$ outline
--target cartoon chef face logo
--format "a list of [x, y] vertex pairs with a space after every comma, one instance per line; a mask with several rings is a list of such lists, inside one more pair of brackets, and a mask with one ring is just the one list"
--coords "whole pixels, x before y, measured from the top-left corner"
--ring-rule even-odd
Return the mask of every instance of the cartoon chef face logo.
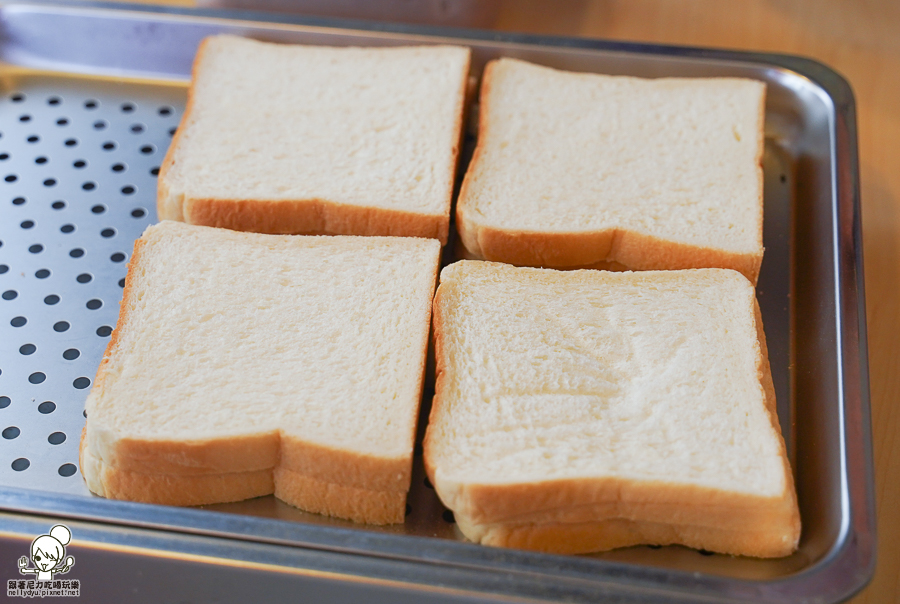
[[47, 581], [52, 580], [54, 574], [60, 574], [67, 573], [74, 564], [74, 556], [65, 557], [65, 545], [71, 541], [71, 532], [65, 525], [55, 525], [48, 534], [39, 536], [31, 544], [31, 558], [35, 568], [27, 568], [28, 562], [24, 556], [19, 559], [19, 573], [24, 574], [36, 574], [39, 581]]

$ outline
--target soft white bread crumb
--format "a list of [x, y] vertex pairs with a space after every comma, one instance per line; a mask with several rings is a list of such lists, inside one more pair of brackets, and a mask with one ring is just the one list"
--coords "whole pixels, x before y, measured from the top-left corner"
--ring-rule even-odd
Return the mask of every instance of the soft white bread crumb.
[[[305, 500], [328, 501], [312, 511], [374, 523], [402, 522], [409, 479], [440, 246], [434, 239], [371, 237], [311, 237], [250, 234], [167, 221], [149, 228], [135, 244], [118, 323], [86, 404], [88, 419], [83, 437], [82, 469], [91, 491], [111, 497], [176, 504], [212, 503], [271, 493], [308, 510]], [[299, 484], [313, 485], [324, 494], [316, 499], [316, 488], [297, 495]], [[370, 506], [365, 494], [392, 502]], [[337, 493], [357, 493], [358, 498], [333, 497]]]
[[752, 284], [736, 271], [717, 269], [636, 272], [572, 271], [520, 268], [490, 262], [460, 261], [443, 269], [434, 307], [436, 391], [424, 445], [425, 468], [442, 502], [453, 511], [461, 529], [471, 539], [490, 544], [574, 553], [642, 543], [679, 543], [720, 552], [758, 556], [783, 556], [796, 549], [800, 526], [792, 476], [780, 432], [761, 321]]
[[273, 44], [230, 36], [215, 36], [204, 40], [197, 54], [187, 108], [159, 175], [158, 210], [160, 218], [247, 231], [282, 233], [419, 236], [447, 240], [451, 199], [461, 131], [470, 51], [462, 47], [340, 48]]
[[474, 257], [521, 265], [565, 268], [613, 261], [634, 269], [733, 268], [755, 283], [762, 257], [762, 169], [765, 86], [761, 81], [733, 78], [673, 78], [649, 79], [565, 72], [506, 58], [491, 62], [485, 70], [481, 91], [478, 144], [463, 183], [457, 207], [457, 224], [463, 244]]

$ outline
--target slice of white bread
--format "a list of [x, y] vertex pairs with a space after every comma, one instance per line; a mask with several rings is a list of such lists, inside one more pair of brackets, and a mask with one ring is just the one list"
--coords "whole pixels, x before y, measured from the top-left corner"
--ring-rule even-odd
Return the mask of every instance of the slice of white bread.
[[107, 497], [177, 505], [191, 505], [235, 500], [272, 493], [289, 503], [308, 510], [368, 523], [403, 522], [427, 348], [432, 300], [441, 244], [433, 239], [380, 237], [313, 237], [252, 234], [167, 221], [149, 228], [135, 244], [117, 324], [86, 404], [87, 421], [82, 440], [81, 467], [90, 490]]
[[459, 527], [471, 541], [572, 554], [637, 544], [680, 544], [724, 553], [766, 557], [789, 555], [798, 545], [800, 522], [792, 476], [776, 414], [775, 400], [761, 320], [752, 283], [736, 271], [721, 269], [634, 272], [560, 271], [465, 260], [443, 268], [434, 307], [436, 391], [424, 445], [425, 469], [443, 503], [454, 512]]
[[757, 81], [733, 78], [672, 78], [650, 79], [566, 72], [505, 58], [487, 64], [481, 85], [478, 143], [465, 177], [457, 206], [457, 226], [463, 244], [474, 257], [519, 265], [557, 268], [588, 267], [610, 260], [634, 269], [732, 268], [755, 283], [762, 258], [763, 168], [765, 84]]
[[461, 134], [470, 51], [460, 47], [340, 48], [273, 44], [224, 35], [204, 39], [196, 56], [187, 109], [161, 168], [158, 184], [158, 211], [160, 218], [245, 231], [280, 233], [415, 236], [447, 241], [451, 199]]

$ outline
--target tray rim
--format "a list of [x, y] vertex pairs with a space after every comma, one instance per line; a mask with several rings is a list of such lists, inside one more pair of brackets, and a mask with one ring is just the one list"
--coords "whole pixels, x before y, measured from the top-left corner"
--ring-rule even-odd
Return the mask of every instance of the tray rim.
[[[828, 128], [831, 141], [833, 247], [841, 450], [842, 530], [830, 552], [804, 570], [773, 580], [741, 579], [624, 563], [488, 548], [466, 543], [439, 541], [443, 555], [435, 558], [409, 557], [420, 541], [434, 545], [435, 540], [297, 523], [291, 540], [284, 539], [286, 521], [201, 510], [172, 508], [99, 499], [91, 501], [88, 511], [83, 497], [47, 494], [11, 486], [0, 491], [0, 507], [14, 527], [25, 524], [28, 515], [51, 515], [116, 527], [127, 526], [203, 537], [187, 549], [203, 550], [206, 537], [228, 537], [241, 543], [300, 544], [306, 549], [372, 556], [402, 564], [428, 563], [464, 569], [471, 574], [499, 571], [541, 575], [538, 561], [549, 561], [555, 572], [543, 578], [614, 582], [615, 593], [656, 591], [663, 584], [666, 597], [697, 596], [727, 601], [747, 601], [759, 598], [787, 602], [814, 597], [827, 601], [844, 600], [864, 587], [874, 574], [875, 549], [874, 474], [870, 411], [855, 99], [846, 78], [821, 62], [793, 55], [513, 33], [276, 14], [254, 11], [189, 8], [98, 2], [4, 2], [0, 4], [0, 19], [9, 10], [42, 10], [56, 13], [114, 17], [119, 16], [235, 25], [295, 27], [417, 37], [432, 41], [478, 42], [699, 59], [711, 61], [761, 65], [796, 74], [814, 83], [833, 108]], [[323, 536], [349, 537], [347, 545], [323, 544]], [[843, 576], [842, 582], [821, 582], [823, 575]], [[417, 581], [411, 581], [409, 587], [428, 587]], [[266, 536], [260, 540], [259, 527], [266, 528]], [[687, 581], [686, 585], [674, 585], [672, 579]], [[108, 543], [117, 543], [114, 529]], [[816, 590], [820, 583], [827, 584], [828, 590]], [[383, 542], [378, 549], [369, 544], [374, 541]], [[190, 520], [190, 528], [176, 519]], [[483, 597], [500, 594], [476, 592]]]

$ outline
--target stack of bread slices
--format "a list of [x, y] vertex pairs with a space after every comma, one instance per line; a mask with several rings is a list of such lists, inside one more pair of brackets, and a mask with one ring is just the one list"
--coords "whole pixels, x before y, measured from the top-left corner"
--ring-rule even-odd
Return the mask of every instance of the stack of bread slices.
[[[489, 62], [482, 79], [477, 146], [455, 207], [462, 261], [444, 267], [433, 306], [437, 380], [424, 446], [425, 471], [466, 538], [487, 544], [575, 554], [637, 544], [680, 544], [728, 554], [771, 557], [789, 555], [798, 545], [800, 522], [793, 480], [779, 426], [765, 340], [754, 288], [762, 258], [762, 159], [765, 86], [758, 82], [731, 78], [655, 80], [565, 72], [510, 59]], [[161, 170], [158, 207], [163, 223], [148, 230], [135, 246], [117, 327], [88, 400], [81, 466], [90, 490], [108, 497], [181, 505], [237, 500], [270, 493], [303, 509], [369, 523], [403, 522], [441, 244], [447, 243], [470, 51], [442, 46], [374, 49], [283, 46], [224, 36], [205, 40], [196, 59], [189, 106]]]

